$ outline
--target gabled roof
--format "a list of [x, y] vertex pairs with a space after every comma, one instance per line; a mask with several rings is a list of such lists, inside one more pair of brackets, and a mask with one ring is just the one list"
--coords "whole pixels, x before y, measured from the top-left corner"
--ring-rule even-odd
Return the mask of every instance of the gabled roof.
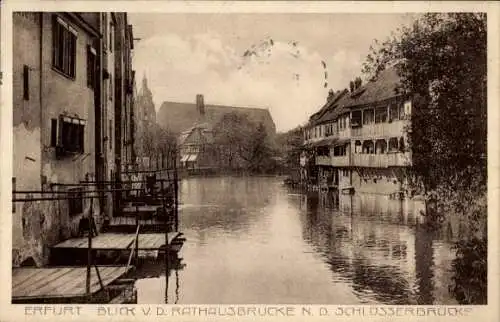
[[344, 89], [344, 90], [337, 92], [332, 99], [328, 100], [326, 104], [317, 112], [313, 114], [310, 118], [310, 122], [313, 124], [317, 124], [322, 122], [323, 120], [324, 115], [336, 105], [338, 101], [348, 93], [348, 89]]
[[332, 121], [342, 114], [348, 112], [351, 108], [375, 103], [399, 96], [396, 90], [400, 83], [400, 78], [395, 67], [391, 67], [381, 72], [376, 79], [370, 81], [359, 88], [350, 94], [340, 96], [336, 101], [326, 105], [327, 106], [311, 116], [310, 121], [313, 125]]
[[362, 86], [350, 96], [348, 101], [345, 102], [343, 106], [348, 107], [353, 107], [370, 104], [386, 100], [400, 95], [396, 91], [401, 81], [397, 71], [396, 67], [392, 67], [380, 72], [377, 78], [369, 82]]
[[271, 115], [268, 109], [260, 108], [239, 107], [216, 105], [204, 105], [204, 116], [200, 115], [199, 111], [195, 103], [170, 102], [166, 101], [161, 106], [157, 115], [157, 122], [163, 127], [175, 133], [179, 133], [189, 129], [198, 123], [205, 123], [207, 129], [211, 129], [216, 126], [225, 114], [234, 112], [244, 114], [252, 121], [256, 123], [262, 122], [268, 131], [273, 134], [277, 131]]

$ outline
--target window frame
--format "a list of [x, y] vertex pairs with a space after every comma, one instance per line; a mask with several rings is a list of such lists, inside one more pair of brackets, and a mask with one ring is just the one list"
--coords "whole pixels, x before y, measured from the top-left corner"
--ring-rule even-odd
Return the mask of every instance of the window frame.
[[77, 54], [76, 56], [77, 47], [78, 33], [74, 27], [57, 15], [54, 15], [52, 27], [52, 68], [59, 73], [68, 78], [74, 80], [76, 79], [76, 74]]
[[97, 53], [95, 49], [91, 45], [87, 45], [87, 85], [90, 89], [94, 90], [96, 86], [97, 74]]
[[80, 119], [76, 118], [72, 118], [65, 116], [59, 117], [59, 132], [60, 136], [58, 140], [58, 145], [63, 151], [67, 153], [82, 154], [85, 152], [85, 127], [86, 123], [85, 120]]
[[30, 100], [29, 86], [30, 80], [30, 69], [28, 65], [23, 65], [23, 99], [27, 101]]

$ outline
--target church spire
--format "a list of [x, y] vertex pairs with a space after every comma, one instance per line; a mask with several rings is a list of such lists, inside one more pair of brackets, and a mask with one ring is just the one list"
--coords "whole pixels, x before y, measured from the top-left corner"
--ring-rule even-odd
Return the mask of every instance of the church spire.
[[147, 80], [146, 75], [144, 72], [142, 82], [142, 86], [143, 90], [147, 89], [148, 88], [147, 85]]

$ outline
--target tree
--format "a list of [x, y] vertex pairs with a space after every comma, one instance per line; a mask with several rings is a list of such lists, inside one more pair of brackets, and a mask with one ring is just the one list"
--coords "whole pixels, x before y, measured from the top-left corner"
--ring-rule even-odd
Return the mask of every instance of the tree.
[[289, 173], [295, 170], [299, 167], [300, 155], [302, 151], [303, 139], [303, 128], [299, 126], [284, 133], [279, 133], [277, 137], [277, 146], [279, 153], [283, 156], [286, 169]]
[[398, 61], [397, 68], [402, 80], [399, 90], [402, 94], [414, 96], [411, 125], [408, 132], [414, 161], [413, 168], [418, 177], [428, 191], [448, 183], [460, 173], [460, 178], [453, 182], [463, 188], [467, 187], [473, 179], [480, 184], [486, 184], [486, 136], [487, 132], [486, 111], [486, 79], [487, 69], [486, 52], [486, 18], [485, 14], [459, 13], [457, 14], [425, 14], [410, 27], [403, 29], [399, 38], [394, 36], [372, 52], [368, 57], [363, 70], [374, 78], [392, 62]]
[[[482, 303], [486, 297], [486, 274], [476, 274], [485, 271], [486, 227], [487, 204], [486, 200], [487, 166], [486, 160], [487, 114], [486, 85], [487, 67], [487, 32], [486, 15], [481, 13], [454, 13], [444, 14], [430, 13], [422, 16], [410, 27], [402, 29], [399, 35], [393, 35], [383, 43], [376, 42], [364, 65], [363, 71], [372, 79], [394, 62], [401, 77], [401, 85], [397, 90], [403, 95], [413, 97], [411, 125], [407, 130], [413, 156], [412, 161], [413, 187], [422, 191], [429, 205], [427, 213], [432, 222], [439, 224], [445, 215], [456, 214], [466, 219], [471, 233], [468, 241], [457, 243], [457, 259], [454, 264], [457, 280], [453, 289], [462, 303]], [[475, 261], [471, 265], [462, 260], [464, 256]], [[471, 287], [479, 291], [470, 291]]]
[[259, 172], [264, 171], [272, 155], [271, 144], [267, 131], [264, 125], [260, 123], [256, 124], [250, 120], [246, 115], [237, 113], [228, 113], [223, 116], [219, 122], [214, 128], [214, 146], [219, 150], [220, 163], [231, 169], [242, 168], [251, 172]]
[[356, 77], [354, 81], [354, 88], [356, 89], [360, 88], [362, 84], [362, 80], [361, 77]]

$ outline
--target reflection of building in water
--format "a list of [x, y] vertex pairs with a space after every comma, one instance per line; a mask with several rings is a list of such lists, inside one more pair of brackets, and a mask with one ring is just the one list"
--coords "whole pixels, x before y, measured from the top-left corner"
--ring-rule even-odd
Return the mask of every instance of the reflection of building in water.
[[339, 210], [344, 213], [350, 213], [361, 214], [378, 218], [388, 221], [404, 224], [415, 224], [421, 221], [422, 217], [420, 211], [424, 207], [423, 202], [415, 200], [396, 200], [387, 195], [373, 194], [364, 194], [358, 193], [354, 195], [339, 194], [338, 197]]
[[[339, 212], [319, 210], [314, 213], [309, 205], [304, 230], [304, 237], [318, 249], [322, 251], [333, 273], [352, 281], [354, 290], [362, 296], [384, 303], [401, 304], [423, 304], [444, 303], [450, 299], [446, 293], [450, 279], [450, 274], [447, 268], [454, 254], [447, 244], [441, 243], [438, 249], [434, 240], [434, 236], [415, 224], [415, 215], [406, 211], [419, 208], [418, 207], [390, 199], [386, 196], [372, 195], [365, 197], [357, 195], [339, 195]], [[306, 198], [306, 202], [309, 202], [315, 198]]]

